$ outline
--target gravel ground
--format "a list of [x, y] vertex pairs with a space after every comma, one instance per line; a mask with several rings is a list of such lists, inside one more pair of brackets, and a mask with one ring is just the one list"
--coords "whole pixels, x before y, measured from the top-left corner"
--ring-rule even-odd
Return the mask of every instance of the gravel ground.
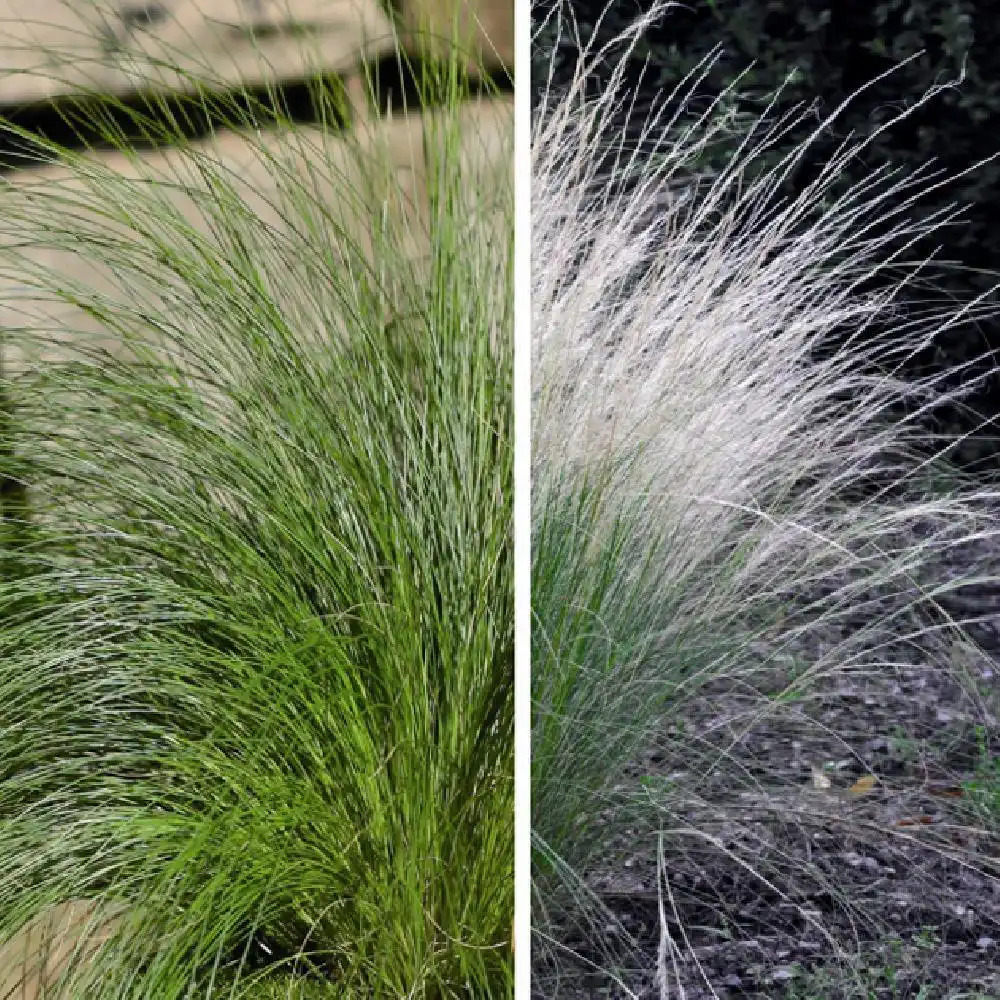
[[[984, 750], [1000, 759], [1000, 743], [994, 742], [1000, 710], [1000, 588], [980, 586], [966, 588], [947, 601], [946, 610], [956, 617], [981, 619], [968, 630], [976, 644], [954, 643], [951, 658], [968, 682], [921, 661], [919, 647], [873, 633], [872, 642], [881, 642], [879, 670], [831, 673], [808, 698], [783, 708], [780, 715], [748, 724], [748, 714], [761, 697], [732, 682], [718, 683], [693, 700], [682, 733], [672, 733], [633, 769], [629, 782], [669, 782], [673, 791], [663, 823], [663, 879], [657, 877], [657, 831], [608, 827], [602, 869], [588, 873], [587, 883], [607, 908], [604, 928], [608, 944], [624, 957], [616, 983], [587, 971], [588, 963], [608, 964], [591, 942], [567, 929], [558, 936], [581, 960], [560, 964], [560, 984], [539, 977], [535, 992], [546, 997], [657, 997], [656, 968], [664, 921], [674, 950], [658, 957], [668, 966], [669, 998], [747, 997], [872, 1000], [1000, 998], [1000, 769], [996, 771], [994, 825], [987, 824], [980, 794], [972, 788]], [[953, 577], [963, 565], [979, 564], [986, 573], [1000, 571], [996, 541], [969, 547], [938, 567], [936, 578]], [[685, 770], [693, 740], [716, 753], [717, 767], [697, 775]], [[818, 655], [823, 642], [836, 643], [841, 634], [817, 632], [799, 650], [785, 648], [786, 655]], [[780, 664], [773, 666], [775, 691], [783, 686]], [[770, 657], [764, 643], [750, 653]]]

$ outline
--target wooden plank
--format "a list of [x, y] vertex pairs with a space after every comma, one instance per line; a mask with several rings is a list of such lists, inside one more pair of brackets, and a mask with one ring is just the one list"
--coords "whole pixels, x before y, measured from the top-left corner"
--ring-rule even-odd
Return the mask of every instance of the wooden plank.
[[430, 41], [430, 50], [443, 53], [453, 36], [456, 23], [458, 28], [457, 41], [469, 54], [468, 69], [475, 73], [481, 66], [489, 70], [504, 69], [511, 73], [514, 65], [514, 0], [400, 0], [400, 14], [404, 31], [403, 44], [409, 51], [417, 52]]
[[[339, 206], [348, 192], [361, 190], [373, 178], [365, 163], [391, 164], [388, 209], [407, 234], [406, 252], [415, 262], [427, 254], [427, 196], [423, 149], [425, 123], [419, 114], [371, 121], [357, 131], [358, 151], [352, 151], [345, 137], [315, 128], [297, 128], [290, 135], [273, 132], [251, 137], [229, 132], [194, 147], [222, 166], [242, 201], [276, 232], [287, 226], [288, 183], [296, 179], [305, 186], [311, 203]], [[42, 359], [63, 360], [73, 342], [102, 332], [100, 321], [72, 306], [41, 299], [23, 284], [24, 267], [34, 265], [56, 271], [63, 278], [112, 295], [118, 300], [129, 293], [108, 269], [96, 265], [92, 254], [82, 256], [65, 249], [57, 219], [46, 236], [11, 218], [22, 210], [32, 190], [69, 193], [82, 190], [81, 181], [69, 178], [64, 167], [52, 166], [13, 174], [8, 189], [0, 188], [0, 329], [14, 330], [25, 325], [42, 325], [51, 331], [51, 344]], [[470, 192], [502, 191], [495, 170], [512, 170], [512, 100], [507, 98], [469, 102], [462, 110], [461, 175]], [[100, 165], [122, 178], [157, 177], [184, 183], [162, 188], [162, 196], [192, 227], [207, 233], [210, 227], [193, 193], [205, 187], [191, 167], [191, 157], [177, 149], [152, 151], [135, 160], [115, 151], [93, 155]], [[371, 227], [383, 210], [377, 185], [369, 193], [377, 202], [345, 217], [359, 246], [372, 256]], [[9, 372], [19, 368], [24, 358], [8, 345], [3, 358]], [[282, 271], [291, 309], [295, 294], [295, 273]], [[147, 286], [133, 291], [135, 297], [156, 295], [151, 277]], [[18, 200], [20, 208], [4, 209], [6, 198]], [[17, 246], [18, 261], [12, 261], [6, 249]], [[498, 225], [510, 225], [501, 212], [496, 217]]]
[[111, 937], [118, 923], [115, 911], [101, 911], [94, 900], [72, 900], [48, 909], [0, 947], [0, 1000], [42, 1000], [53, 995], [52, 991], [72, 963], [83, 963], [93, 959], [101, 945]]
[[86, 90], [121, 96], [148, 87], [185, 91], [193, 89], [194, 81], [218, 89], [300, 79], [316, 71], [351, 72], [362, 60], [393, 51], [393, 27], [379, 0], [0, 0], [0, 104], [18, 104]]

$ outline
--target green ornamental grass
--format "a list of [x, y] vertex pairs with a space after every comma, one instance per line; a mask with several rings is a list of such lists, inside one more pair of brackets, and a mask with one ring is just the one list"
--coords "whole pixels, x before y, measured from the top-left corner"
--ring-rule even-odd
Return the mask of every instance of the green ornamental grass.
[[[972, 562], [955, 578], [937, 575], [941, 559], [967, 542], [996, 538], [1000, 521], [1000, 487], [961, 474], [928, 436], [926, 419], [976, 386], [959, 372], [912, 376], [905, 362], [952, 326], [996, 311], [990, 299], [958, 304], [927, 296], [926, 310], [900, 304], [907, 288], [919, 289], [927, 261], [910, 248], [952, 222], [952, 215], [921, 216], [914, 205], [940, 174], [901, 177], [885, 165], [853, 187], [837, 182], [865, 140], [848, 138], [797, 197], [779, 199], [780, 182], [837, 120], [770, 106], [748, 130], [728, 113], [730, 93], [705, 97], [700, 88], [704, 65], [637, 123], [628, 59], [646, 27], [671, 5], [658, 3], [626, 35], [604, 46], [583, 44], [574, 76], [562, 87], [542, 73], [532, 134], [532, 692], [532, 820], [536, 990], [552, 997], [596, 961], [612, 966], [628, 938], [590, 889], [587, 874], [615, 871], [617, 849], [648, 854], [664, 874], [687, 849], [729, 864], [764, 888], [777, 884], [763, 857], [721, 846], [719, 830], [743, 831], [740, 811], [768, 779], [742, 772], [737, 736], [729, 753], [687, 720], [714, 698], [736, 733], [760, 724], [805, 725], [797, 704], [843, 678], [893, 671], [891, 642], [909, 643], [928, 670], [956, 672], [953, 650], [969, 638], [943, 605], [961, 586], [996, 578]], [[672, 996], [677, 960], [698, 978], [681, 941], [664, 931], [657, 973], [663, 997]], [[642, 781], [640, 756], [655, 743], [677, 770], [673, 778]], [[558, 4], [538, 36], [565, 40], [571, 30]], [[587, 87], [592, 68], [620, 60], [601, 94]], [[791, 153], [776, 155], [776, 145], [797, 125], [807, 136]], [[706, 168], [706, 150], [733, 149], [725, 167]], [[869, 335], [876, 321], [891, 327], [889, 338]]]
[[[414, 169], [428, 190], [421, 206], [392, 167], [391, 149], [363, 119], [351, 133], [336, 132], [346, 101], [336, 79], [314, 83], [321, 126], [302, 127], [246, 90], [221, 95], [194, 78], [182, 109], [227, 118], [212, 139], [240, 138], [257, 174], [182, 136], [183, 112], [154, 94], [129, 123], [172, 151], [140, 156], [122, 127], [92, 103], [85, 123], [119, 159], [42, 143], [32, 146], [41, 171], [0, 180], [0, 269], [5, 311], [0, 448], [0, 951], [56, 909], [83, 900], [89, 926], [111, 940], [97, 949], [81, 945], [50, 998], [502, 997], [510, 995], [513, 891], [512, 684], [512, 208], [510, 155], [484, 155], [470, 82], [456, 54], [424, 63], [416, 78], [426, 113], [416, 133]], [[29, 139], [8, 121], [7, 139]]]

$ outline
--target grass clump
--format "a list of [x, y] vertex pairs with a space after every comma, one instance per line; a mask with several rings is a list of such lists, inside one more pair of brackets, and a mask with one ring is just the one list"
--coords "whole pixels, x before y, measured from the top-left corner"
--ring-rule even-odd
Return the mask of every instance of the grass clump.
[[[362, 118], [352, 134], [333, 134], [344, 96], [336, 82], [315, 85], [324, 126], [306, 129], [242, 91], [207, 143], [189, 142], [152, 99], [139, 124], [173, 148], [141, 158], [119, 127], [102, 127], [112, 159], [33, 140], [39, 170], [0, 183], [0, 271], [7, 313], [0, 476], [5, 488], [0, 623], [0, 943], [70, 900], [92, 900], [96, 913], [114, 912], [112, 940], [87, 961], [69, 962], [60, 997], [496, 997], [510, 995], [513, 876], [511, 490], [511, 173], [509, 159], [485, 133], [458, 55], [425, 64], [418, 80], [427, 115], [392, 119], [408, 136], [412, 186], [384, 133]], [[191, 111], [229, 106], [202, 81], [191, 80]], [[225, 154], [235, 136], [244, 159]], [[8, 121], [8, 136], [30, 139]]]
[[[845, 141], [797, 196], [780, 199], [781, 182], [837, 117], [820, 120], [791, 154], [774, 157], [775, 143], [809, 122], [809, 107], [777, 115], [774, 102], [751, 129], [735, 129], [728, 93], [703, 99], [700, 68], [624, 137], [621, 123], [631, 118], [627, 60], [647, 25], [668, 7], [658, 4], [626, 36], [601, 49], [582, 47], [575, 75], [564, 88], [542, 79], [532, 131], [533, 829], [538, 995], [573, 995], [574, 972], [633, 961], [636, 938], [604, 905], [611, 896], [628, 896], [636, 858], [647, 858], [659, 942], [645, 948], [663, 996], [683, 995], [678, 969], [708, 985], [686, 937], [691, 911], [720, 934], [739, 935], [739, 887], [755, 884], [836, 955], [850, 943], [806, 902], [820, 884], [867, 934], [881, 915], [785, 852], [789, 841], [820, 827], [856, 832], [864, 826], [845, 798], [819, 796], [753, 758], [749, 737], [765, 728], [799, 747], [840, 739], [846, 757], [854, 734], [831, 730], [811, 709], [833, 690], [918, 670], [955, 682], [980, 720], [990, 717], [954, 652], [972, 642], [955, 599], [969, 586], [996, 583], [996, 571], [967, 549], [996, 538], [999, 490], [948, 465], [945, 442], [930, 437], [927, 420], [946, 406], [958, 406], [975, 384], [955, 372], [912, 375], [911, 360], [952, 327], [993, 313], [991, 300], [941, 304], [923, 283], [928, 261], [913, 250], [953, 221], [950, 214], [920, 219], [914, 204], [941, 176], [900, 177], [886, 167], [846, 190], [837, 181], [865, 140]], [[680, 904], [669, 880], [691, 866], [707, 887], [722, 869], [734, 873], [729, 901], [692, 890]], [[612, 53], [625, 54], [604, 93], [588, 93], [588, 69]], [[706, 173], [702, 153], [720, 144], [736, 151], [725, 167]], [[960, 574], [941, 575], [941, 561], [966, 552]]]
[[977, 757], [973, 773], [965, 784], [964, 791], [969, 800], [975, 818], [991, 826], [995, 829], [1000, 829], [1000, 755], [991, 749], [985, 727], [979, 727], [976, 734], [977, 748]]

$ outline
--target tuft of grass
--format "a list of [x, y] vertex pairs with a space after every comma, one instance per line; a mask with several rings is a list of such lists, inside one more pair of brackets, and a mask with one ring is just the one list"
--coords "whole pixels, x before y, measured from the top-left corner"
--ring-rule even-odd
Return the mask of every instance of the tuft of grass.
[[973, 814], [978, 820], [994, 830], [1000, 830], [1000, 757], [989, 745], [985, 727], [979, 726], [976, 733], [977, 745], [977, 757], [973, 776], [964, 783], [963, 790], [971, 805]]
[[[749, 130], [736, 129], [725, 94], [702, 98], [700, 68], [624, 137], [632, 99], [626, 72], [629, 51], [670, 4], [656, 4], [625, 36], [599, 48], [583, 44], [575, 75], [563, 89], [542, 78], [532, 130], [532, 516], [533, 696], [532, 817], [540, 995], [557, 995], [564, 956], [612, 967], [628, 934], [603, 909], [585, 876], [614, 868], [617, 850], [654, 853], [658, 825], [664, 832], [665, 869], [687, 849], [736, 865], [745, 877], [776, 889], [761, 860], [723, 845], [716, 831], [738, 829], [744, 804], [718, 798], [721, 779], [733, 790], [760, 786], [740, 769], [738, 736], [767, 720], [804, 720], [799, 705], [839, 677], [885, 674], [899, 667], [892, 644], [909, 644], [929, 671], [954, 672], [951, 650], [964, 625], [943, 607], [965, 585], [997, 579], [977, 564], [955, 579], [936, 575], [941, 558], [970, 541], [996, 538], [1000, 489], [949, 466], [943, 442], [929, 438], [926, 421], [942, 407], [959, 405], [974, 383], [957, 372], [910, 375], [907, 362], [954, 325], [996, 312], [991, 299], [905, 308], [903, 294], [921, 292], [928, 261], [912, 250], [953, 221], [951, 212], [921, 219], [916, 209], [921, 193], [945, 181], [938, 173], [902, 178], [887, 166], [845, 191], [840, 176], [866, 142], [847, 140], [796, 198], [779, 200], [778, 186], [837, 115], [818, 121], [801, 146], [772, 166], [760, 165], [786, 132], [808, 121], [809, 107], [778, 115], [773, 103]], [[669, 781], [635, 780], [638, 758], [655, 743], [677, 772]], [[625, 49], [609, 87], [597, 97], [587, 93], [589, 66]], [[715, 698], [735, 734], [727, 750], [698, 724]], [[719, 142], [736, 151], [726, 167], [706, 175], [700, 153]], [[680, 940], [662, 953], [661, 989], [667, 989]], [[555, 35], [570, 32], [557, 6]], [[899, 116], [904, 118], [935, 95], [930, 92]], [[875, 323], [891, 327], [889, 336], [873, 336]]]
[[[510, 995], [513, 876], [512, 702], [512, 177], [504, 139], [485, 135], [461, 56], [453, 52], [417, 74], [425, 116], [395, 115], [409, 138], [404, 159], [368, 119], [337, 135], [345, 95], [337, 81], [315, 84], [323, 125], [305, 129], [244, 91], [221, 96], [191, 77], [187, 108], [229, 118], [204, 144], [183, 139], [180, 119], [154, 97], [131, 124], [172, 148], [143, 158], [112, 118], [85, 121], [115, 157], [61, 147], [0, 121], [10, 140], [32, 140], [37, 172], [0, 180], [0, 274], [6, 306], [0, 459], [4, 523], [0, 615], [0, 944], [74, 898], [117, 913], [111, 943], [66, 968], [57, 995], [69, 997], [498, 997]], [[235, 134], [245, 159], [226, 157]]]

